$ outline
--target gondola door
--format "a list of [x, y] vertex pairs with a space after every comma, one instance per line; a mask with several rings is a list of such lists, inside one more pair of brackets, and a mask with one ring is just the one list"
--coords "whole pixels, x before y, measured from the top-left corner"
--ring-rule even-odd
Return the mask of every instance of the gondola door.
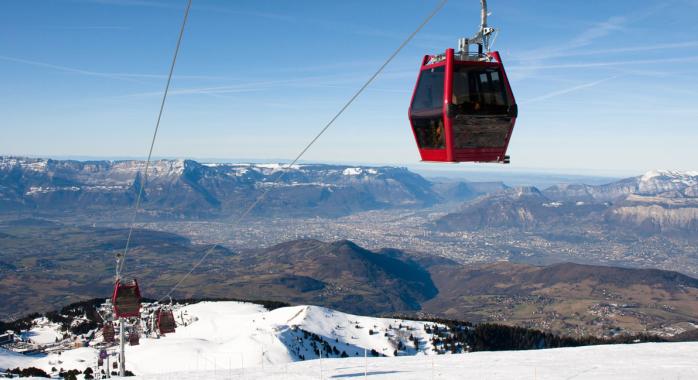
[[453, 50], [449, 49], [446, 54], [447, 58], [447, 72], [451, 77], [447, 81], [448, 92], [447, 96], [446, 126], [452, 137], [452, 157], [455, 162], [467, 161], [508, 163], [507, 149], [517, 116], [517, 107], [498, 53], [494, 52], [489, 54], [490, 60], [484, 61], [449, 59], [453, 54]]
[[432, 62], [434, 56], [424, 56], [418, 79], [413, 93], [412, 102], [408, 114], [415, 140], [423, 161], [451, 161], [452, 152], [449, 152], [450, 138], [445, 121], [444, 108], [444, 100], [446, 88], [446, 62], [442, 61]]

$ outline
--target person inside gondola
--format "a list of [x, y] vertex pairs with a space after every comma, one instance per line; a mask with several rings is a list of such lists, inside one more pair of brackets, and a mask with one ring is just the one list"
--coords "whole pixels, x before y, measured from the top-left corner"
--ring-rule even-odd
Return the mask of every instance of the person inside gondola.
[[457, 115], [491, 115], [506, 114], [507, 103], [505, 90], [498, 71], [491, 69], [458, 68], [454, 71], [452, 104]]
[[438, 125], [436, 125], [432, 119], [432, 125], [430, 129], [432, 133], [432, 147], [437, 148], [443, 148], [444, 144], [444, 137], [443, 128], [444, 130], [443, 122], [440, 118], [438, 121]]
[[430, 119], [427, 126], [421, 130], [421, 134], [420, 141], [423, 148], [440, 149], [444, 148], [444, 137], [443, 128], [444, 130], [443, 122], [440, 118], [435, 120], [435, 119]]
[[472, 107], [473, 112], [478, 112], [482, 109], [481, 104], [479, 101], [473, 101], [472, 103], [471, 101]]

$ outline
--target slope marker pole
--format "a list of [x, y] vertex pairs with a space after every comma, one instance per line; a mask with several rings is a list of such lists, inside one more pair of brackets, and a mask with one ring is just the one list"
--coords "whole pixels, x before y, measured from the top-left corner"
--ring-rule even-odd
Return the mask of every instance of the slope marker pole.
[[125, 340], [124, 321], [122, 317], [119, 318], [120, 334], [120, 347], [119, 370], [119, 376], [124, 378], [125, 374]]
[[434, 363], [434, 359], [433, 355], [431, 359], [432, 369], [432, 380], [435, 378], [435, 368]]
[[367, 350], [365, 347], [364, 352], [365, 365], [364, 372], [364, 379], [368, 378], [367, 377], [367, 369], [368, 365], [367, 360]]

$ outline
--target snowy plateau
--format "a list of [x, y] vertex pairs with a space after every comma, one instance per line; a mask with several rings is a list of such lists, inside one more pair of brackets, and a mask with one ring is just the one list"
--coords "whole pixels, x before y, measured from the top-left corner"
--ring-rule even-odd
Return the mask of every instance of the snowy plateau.
[[[425, 327], [434, 323], [357, 316], [315, 306], [301, 306], [285, 307], [269, 311], [258, 305], [238, 302], [202, 302], [174, 309], [178, 319], [186, 324], [178, 327], [176, 332], [158, 339], [142, 338], [139, 346], [126, 346], [126, 367], [137, 375], [133, 379], [346, 379], [359, 378], [384, 379], [698, 379], [698, 343], [649, 343], [629, 345], [612, 345], [542, 350], [486, 352], [437, 355], [431, 343], [431, 333]], [[81, 369], [95, 366], [98, 350], [90, 346], [37, 356], [25, 355], [0, 349], [0, 368], [37, 367], [49, 372], [52, 368]], [[348, 358], [318, 359], [313, 352], [314, 334], [339, 351], [347, 353]], [[397, 341], [410, 335], [424, 343], [418, 351], [407, 345], [398, 357], [393, 357]], [[30, 331], [33, 340], [50, 341], [56, 336], [49, 323]]]

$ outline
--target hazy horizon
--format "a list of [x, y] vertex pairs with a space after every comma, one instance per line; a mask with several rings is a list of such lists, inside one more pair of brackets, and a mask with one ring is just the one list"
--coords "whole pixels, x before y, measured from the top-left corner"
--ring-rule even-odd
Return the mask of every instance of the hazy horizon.
[[[505, 173], [529, 173], [558, 175], [563, 174], [574, 176], [603, 177], [612, 178], [641, 175], [647, 171], [641, 172], [623, 170], [601, 169], [570, 169], [550, 167], [514, 167], [510, 165], [487, 163], [461, 163], [453, 164], [416, 161], [411, 163], [399, 162], [342, 161], [332, 160], [301, 159], [297, 163], [305, 164], [347, 165], [368, 166], [399, 166], [421, 171], [435, 172], [472, 173], [480, 172]], [[269, 158], [227, 157], [165, 156], [153, 156], [150, 160], [191, 160], [203, 163], [270, 163], [287, 164], [291, 162], [292, 158]], [[80, 155], [59, 155], [7, 154], [0, 152], [0, 157], [21, 157], [43, 159], [86, 161], [99, 161], [146, 160], [148, 156]], [[649, 170], [676, 170], [672, 168], [655, 168]]]

